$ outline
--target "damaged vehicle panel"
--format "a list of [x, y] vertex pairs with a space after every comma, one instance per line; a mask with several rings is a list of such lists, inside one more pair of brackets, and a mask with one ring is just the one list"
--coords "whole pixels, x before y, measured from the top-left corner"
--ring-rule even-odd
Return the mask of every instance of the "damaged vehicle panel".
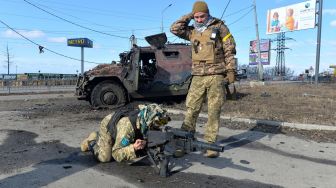
[[89, 101], [93, 107], [106, 107], [115, 108], [126, 104], [132, 98], [159, 97], [169, 96], [186, 95], [191, 81], [191, 50], [189, 45], [183, 44], [166, 44], [167, 40], [166, 35], [164, 33], [156, 35], [149, 36], [145, 38], [151, 46], [149, 47], [139, 47], [135, 45], [129, 52], [120, 53], [120, 63], [116, 64], [117, 63], [99, 65], [91, 70], [87, 71], [82, 75], [78, 79], [76, 87], [76, 96], [80, 99]]

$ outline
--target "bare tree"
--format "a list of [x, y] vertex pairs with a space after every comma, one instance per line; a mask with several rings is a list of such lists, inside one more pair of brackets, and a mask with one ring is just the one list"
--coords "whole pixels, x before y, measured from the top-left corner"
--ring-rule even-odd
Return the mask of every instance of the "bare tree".
[[[257, 66], [253, 66], [247, 65], [243, 64], [245, 65], [239, 65], [239, 68], [237, 69], [246, 69], [247, 74], [249, 78], [254, 79], [256, 79], [257, 78], [258, 70]], [[265, 80], [272, 80], [276, 74], [276, 68], [274, 67], [265, 67], [263, 72]], [[285, 72], [286, 77], [290, 77], [294, 76], [294, 70], [289, 69], [291, 68], [286, 67]]]

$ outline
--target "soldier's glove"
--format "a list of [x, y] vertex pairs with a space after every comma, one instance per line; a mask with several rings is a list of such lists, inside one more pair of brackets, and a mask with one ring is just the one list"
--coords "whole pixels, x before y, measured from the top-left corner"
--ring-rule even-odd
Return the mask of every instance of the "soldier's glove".
[[227, 80], [229, 84], [236, 82], [235, 81], [235, 71], [233, 70], [228, 70], [227, 74], [226, 72], [226, 76], [225, 80]]

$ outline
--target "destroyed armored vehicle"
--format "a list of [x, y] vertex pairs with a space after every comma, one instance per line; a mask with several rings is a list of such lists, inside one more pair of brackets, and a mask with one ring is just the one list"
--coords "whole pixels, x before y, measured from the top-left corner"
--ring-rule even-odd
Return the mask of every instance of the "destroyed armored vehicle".
[[114, 108], [125, 105], [132, 99], [141, 98], [156, 97], [175, 96], [186, 95], [191, 81], [191, 50], [189, 45], [185, 44], [166, 44], [167, 40], [167, 36], [163, 33], [146, 37], [147, 42], [152, 46], [148, 47], [141, 47], [134, 45], [131, 50], [120, 54], [120, 63], [101, 64], [79, 76], [76, 86], [76, 96], [80, 99], [89, 101], [93, 107], [107, 107]]

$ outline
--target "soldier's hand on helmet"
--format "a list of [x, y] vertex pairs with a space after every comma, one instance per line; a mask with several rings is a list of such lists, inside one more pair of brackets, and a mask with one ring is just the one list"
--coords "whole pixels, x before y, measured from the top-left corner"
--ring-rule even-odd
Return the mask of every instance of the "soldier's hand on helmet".
[[146, 141], [145, 140], [137, 139], [133, 145], [134, 149], [135, 150], [139, 150], [144, 149], [144, 148], [146, 145]]
[[234, 83], [235, 79], [235, 71], [233, 70], [229, 70], [226, 75], [226, 78], [225, 78], [228, 82], [229, 84]]

